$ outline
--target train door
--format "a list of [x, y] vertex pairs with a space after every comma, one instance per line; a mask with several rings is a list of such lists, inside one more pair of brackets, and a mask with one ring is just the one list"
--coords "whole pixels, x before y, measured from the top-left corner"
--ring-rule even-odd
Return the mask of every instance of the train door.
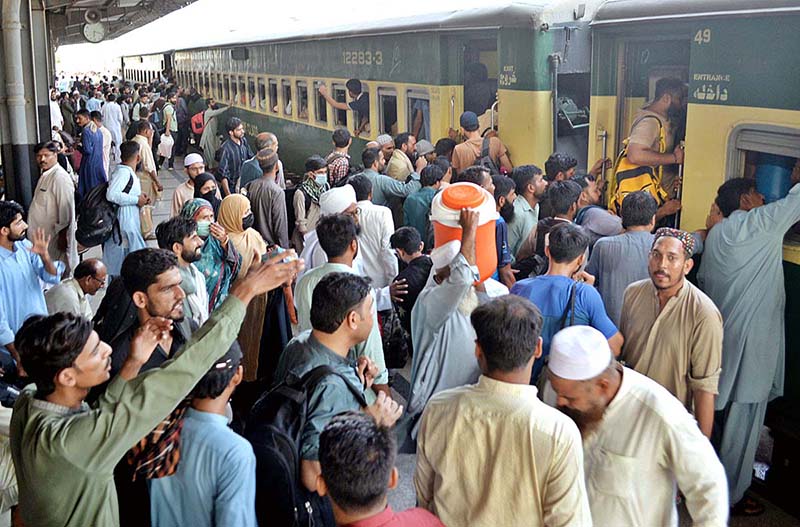
[[[478, 115], [482, 133], [486, 132], [494, 123], [496, 129], [497, 122], [493, 122], [491, 115], [497, 98], [498, 82], [498, 65], [497, 38], [468, 40], [465, 44], [463, 55], [463, 67], [464, 111], [471, 111]], [[456, 116], [456, 128], [458, 125], [458, 116]]]

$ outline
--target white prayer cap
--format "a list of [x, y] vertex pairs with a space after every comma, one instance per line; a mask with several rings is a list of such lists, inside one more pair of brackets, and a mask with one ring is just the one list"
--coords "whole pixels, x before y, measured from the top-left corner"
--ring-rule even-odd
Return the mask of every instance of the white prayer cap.
[[346, 185], [331, 189], [321, 194], [319, 200], [320, 212], [321, 216], [341, 213], [357, 202], [354, 188], [350, 185]]
[[550, 353], [548, 367], [551, 372], [558, 377], [568, 380], [587, 380], [598, 376], [608, 367], [612, 360], [612, 353], [607, 340], [600, 331], [592, 327], [579, 325], [566, 328], [555, 334], [550, 345]]
[[430, 255], [433, 265], [433, 269], [436, 270], [448, 267], [459, 253], [461, 248], [461, 242], [458, 240], [453, 240], [435, 248]]
[[386, 144], [394, 142], [391, 136], [392, 135], [385, 134], [381, 134], [376, 138], [376, 142], [380, 145], [382, 146]]
[[508, 287], [501, 283], [491, 278], [487, 278], [483, 283], [485, 290], [486, 295], [490, 298], [496, 298], [510, 294]]
[[185, 156], [184, 161], [184, 167], [188, 167], [193, 164], [198, 163], [204, 163], [204, 159], [200, 154], [196, 153], [192, 153]]

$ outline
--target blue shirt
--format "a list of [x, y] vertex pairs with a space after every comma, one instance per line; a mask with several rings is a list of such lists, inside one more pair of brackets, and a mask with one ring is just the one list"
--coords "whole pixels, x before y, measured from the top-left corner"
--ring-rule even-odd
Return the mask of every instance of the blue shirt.
[[425, 243], [425, 249], [431, 249], [434, 247], [429, 244], [428, 230], [430, 225], [430, 217], [432, 201], [437, 191], [432, 186], [422, 188], [408, 197], [403, 204], [403, 210], [406, 225], [416, 229]]
[[86, 103], [86, 108], [89, 112], [96, 111], [100, 111], [102, 106], [103, 101], [94, 97], [89, 99]]
[[499, 269], [509, 264], [513, 261], [509, 248], [508, 237], [508, 225], [502, 216], [498, 216], [496, 223], [496, 230], [497, 266], [492, 278], [499, 281]]
[[39, 280], [52, 284], [58, 284], [61, 275], [64, 271], [64, 263], [59, 261], [53, 262], [57, 270], [57, 275], [51, 275], [46, 271], [40, 256], [31, 252], [32, 244], [29, 240], [15, 241], [13, 252], [0, 246], [0, 310], [4, 314], [0, 319], [0, 346], [4, 346], [14, 341], [15, 334], [27, 318], [33, 315], [48, 315], [47, 308]]
[[[618, 332], [617, 328], [608, 316], [599, 293], [593, 287], [581, 282], [576, 282], [569, 277], [557, 275], [544, 275], [533, 278], [518, 281], [511, 289], [511, 293], [528, 299], [538, 307], [544, 320], [542, 332], [543, 346], [542, 358], [549, 354], [549, 347], [553, 336], [561, 329], [560, 321], [568, 307], [571, 287], [576, 283], [575, 296], [574, 325], [587, 325], [599, 330], [608, 340]], [[535, 361], [532, 379], [536, 379], [543, 365], [543, 361]], [[570, 325], [571, 313], [567, 313], [565, 327]]]
[[255, 515], [255, 456], [249, 442], [228, 428], [226, 416], [196, 410], [190, 407], [186, 413], [181, 435], [181, 457], [176, 473], [171, 476], [149, 480], [152, 526], [157, 527], [182, 526], [203, 527], [222, 526], [255, 527], [257, 523]]

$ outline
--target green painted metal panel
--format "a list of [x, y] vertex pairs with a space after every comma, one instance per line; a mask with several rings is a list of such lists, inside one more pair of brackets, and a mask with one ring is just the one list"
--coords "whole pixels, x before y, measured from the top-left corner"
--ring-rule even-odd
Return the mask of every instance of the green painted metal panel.
[[684, 38], [680, 40], [657, 40], [629, 43], [626, 47], [626, 64], [627, 68], [626, 97], [648, 97], [648, 80], [650, 72], [656, 68], [667, 66], [678, 66], [689, 67], [689, 44]]
[[617, 76], [618, 44], [614, 37], [605, 35], [598, 32], [593, 34], [594, 39], [593, 42], [591, 92], [592, 96], [611, 96], [616, 95], [617, 89]]
[[498, 52], [499, 58], [499, 72], [498, 85], [499, 89], [516, 90], [551, 90], [550, 66], [547, 58], [553, 51], [553, 44], [554, 36], [552, 32], [542, 32], [529, 29], [509, 28], [500, 31]]
[[800, 24], [800, 15], [785, 15], [781, 17], [740, 18], [725, 20], [712, 20], [697, 23], [693, 26], [691, 42], [690, 102], [700, 104], [714, 104], [800, 110], [800, 39], [796, 30]]

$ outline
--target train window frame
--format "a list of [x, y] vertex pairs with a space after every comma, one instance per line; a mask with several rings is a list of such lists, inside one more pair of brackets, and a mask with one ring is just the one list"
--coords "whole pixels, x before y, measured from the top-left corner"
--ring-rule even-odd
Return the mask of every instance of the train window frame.
[[[408, 132], [413, 134], [414, 113], [414, 103], [411, 101], [426, 101], [428, 104], [428, 123], [423, 122], [423, 128], [426, 132], [426, 135], [422, 138], [431, 141], [431, 125], [430, 121], [431, 105], [430, 95], [427, 89], [417, 88], [411, 88], [406, 90], [405, 98], [406, 102], [407, 124]], [[415, 136], [418, 141], [420, 138]]]
[[[332, 83], [331, 90], [332, 88], [331, 96], [337, 101], [349, 104], [347, 90], [345, 84], [336, 82], [338, 83]], [[348, 110], [340, 110], [333, 107], [334, 115], [334, 127], [348, 127]], [[336, 96], [341, 92], [343, 100], [341, 100]], [[344, 119], [339, 119], [344, 115]]]
[[[296, 80], [295, 83], [297, 107], [296, 115], [299, 120], [309, 121], [310, 116], [309, 111], [308, 82], [305, 80]], [[304, 118], [301, 113], [302, 107], [302, 91], [305, 91], [305, 106], [306, 114]]]
[[223, 73], [222, 78], [223, 76], [223, 85], [222, 83], [223, 95], [222, 99], [226, 105], [231, 102], [230, 91], [230, 77], [227, 73]]
[[208, 72], [203, 72], [202, 92], [200, 93], [205, 93], [209, 91], [210, 89], [210, 73]]
[[246, 76], [240, 74], [236, 76], [237, 80], [237, 93], [238, 97], [236, 102], [239, 107], [244, 108], [248, 108], [247, 97], [247, 83]]
[[754, 152], [771, 154], [789, 157], [800, 158], [800, 130], [789, 126], [755, 123], [743, 123], [734, 127], [728, 138], [725, 177], [725, 181], [745, 175], [745, 156], [747, 152]]
[[[361, 84], [361, 93], [366, 94], [370, 101], [367, 127], [362, 131], [361, 136], [364, 137], [371, 137], [373, 128], [372, 115], [375, 102], [376, 104], [377, 97], [373, 98], [370, 92], [370, 87], [366, 82], [362, 81]], [[351, 109], [354, 118], [353, 129], [358, 129], [361, 121], [361, 116], [359, 112]], [[348, 107], [350, 102], [353, 102], [348, 100]], [[378, 108], [379, 112], [380, 108]]]
[[223, 100], [222, 93], [223, 95], [223, 82], [221, 74], [217, 73], [215, 76], [215, 80], [216, 82], [214, 86], [214, 98], [218, 101]]
[[[389, 86], [379, 86], [377, 89], [376, 97], [378, 105], [378, 135], [384, 134], [388, 134], [394, 137], [399, 133], [399, 114], [398, 110], [399, 106], [399, 100], [397, 90], [396, 88]], [[386, 119], [384, 103], [384, 99], [390, 97], [394, 97], [395, 113], [394, 132], [390, 126], [388, 132], [386, 129]], [[357, 128], [361, 120], [356, 117], [356, 126]]]
[[256, 78], [256, 91], [257, 101], [256, 108], [261, 112], [265, 112], [267, 108], [267, 85], [264, 77], [260, 76]]
[[[279, 114], [280, 100], [278, 85], [278, 79], [274, 78], [268, 78], [267, 82], [268, 90], [268, 113], [277, 115]], [[274, 93], [272, 92], [274, 87]]]
[[250, 75], [246, 78], [247, 92], [247, 105], [250, 110], [257, 110], [258, 101], [257, 92], [257, 80], [254, 76]]
[[327, 126], [328, 124], [328, 103], [324, 96], [320, 95], [319, 88], [326, 83], [323, 81], [317, 80], [313, 82], [314, 99], [315, 103], [314, 109], [315, 123]]
[[[292, 101], [293, 97], [292, 90], [293, 92], [291, 80], [287, 79], [281, 79], [281, 93], [282, 97], [281, 104], [281, 109], [280, 113], [285, 116], [289, 117], [293, 117], [295, 112], [295, 108]], [[289, 112], [286, 111], [290, 103], [292, 105]], [[288, 93], [288, 99], [286, 98]]]

